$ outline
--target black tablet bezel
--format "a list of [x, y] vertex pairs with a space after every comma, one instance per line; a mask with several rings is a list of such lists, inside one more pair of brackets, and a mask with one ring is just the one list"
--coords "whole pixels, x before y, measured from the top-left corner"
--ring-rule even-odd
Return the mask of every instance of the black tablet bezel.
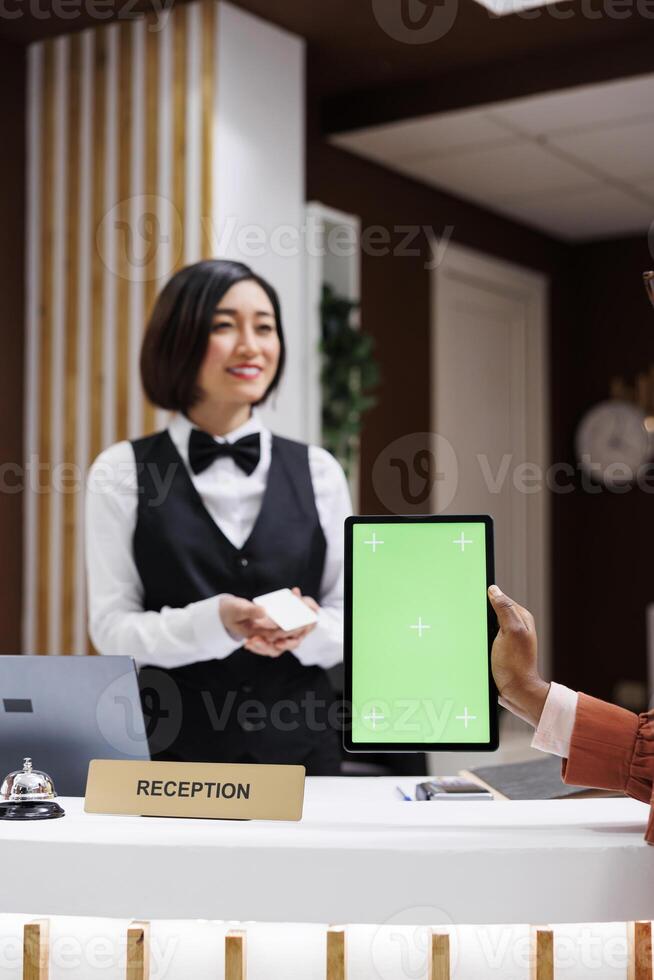
[[[367, 516], [349, 516], [345, 521], [345, 561], [344, 565], [345, 585], [344, 630], [344, 697], [346, 706], [352, 706], [352, 589], [353, 527], [358, 524], [371, 525], [387, 524], [444, 523], [475, 523], [484, 525], [485, 531], [487, 587], [494, 582], [494, 546], [493, 519], [488, 515], [466, 515], [440, 516], [428, 515], [406, 516]], [[476, 742], [446, 743], [441, 742], [411, 743], [352, 742], [351, 733], [351, 711], [344, 717], [343, 732], [343, 745], [347, 752], [405, 753], [410, 752], [491, 752], [497, 750], [499, 742], [497, 691], [491, 671], [491, 649], [498, 627], [494, 611], [487, 597], [488, 670], [489, 714], [490, 737], [488, 742]]]

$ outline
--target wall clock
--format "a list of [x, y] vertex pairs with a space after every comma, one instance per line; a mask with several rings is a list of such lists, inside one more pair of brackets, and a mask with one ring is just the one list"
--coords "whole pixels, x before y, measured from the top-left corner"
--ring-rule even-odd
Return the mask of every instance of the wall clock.
[[600, 403], [590, 409], [582, 418], [577, 429], [575, 441], [576, 454], [581, 466], [607, 486], [618, 486], [634, 482], [639, 468], [650, 460], [652, 445], [651, 436], [645, 425], [646, 413], [633, 403], [612, 399]]

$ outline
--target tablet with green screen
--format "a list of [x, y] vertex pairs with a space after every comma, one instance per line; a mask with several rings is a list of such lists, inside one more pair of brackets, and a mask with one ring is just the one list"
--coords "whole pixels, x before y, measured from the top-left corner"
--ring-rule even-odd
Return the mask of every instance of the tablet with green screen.
[[487, 598], [487, 586], [493, 582], [493, 522], [489, 516], [348, 517], [345, 528], [345, 699], [352, 712], [344, 727], [344, 747], [350, 751], [386, 751], [495, 750], [498, 744], [497, 695], [490, 668], [490, 652], [496, 629], [494, 613]]

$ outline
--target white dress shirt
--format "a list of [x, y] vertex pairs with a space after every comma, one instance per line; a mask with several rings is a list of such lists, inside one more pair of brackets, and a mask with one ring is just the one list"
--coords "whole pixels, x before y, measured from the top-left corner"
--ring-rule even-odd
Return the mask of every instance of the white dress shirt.
[[[139, 664], [173, 668], [199, 661], [224, 658], [241, 646], [243, 641], [228, 632], [220, 619], [219, 594], [179, 608], [163, 607], [159, 612], [143, 610], [144, 588], [133, 557], [132, 541], [137, 519], [137, 478], [134, 452], [129, 441], [118, 442], [100, 454], [91, 467], [87, 483], [86, 508], [86, 549], [90, 635], [99, 653], [132, 656]], [[352, 511], [349, 489], [342, 467], [327, 450], [310, 444], [308, 453], [309, 466], [319, 520], [326, 539], [326, 555], [319, 595], [313, 597], [321, 607], [316, 627], [293, 652], [302, 664], [330, 667], [342, 660], [343, 586], [343, 522]], [[167, 430], [210, 516], [236, 548], [241, 548], [252, 530], [261, 506], [271, 461], [272, 434], [261, 422], [256, 407], [247, 422], [224, 437], [215, 436], [217, 442], [233, 442], [251, 433], [260, 432], [261, 456], [256, 469], [248, 476], [229, 456], [216, 459], [205, 471], [194, 475], [188, 463], [188, 444], [192, 423], [182, 414], [174, 416]]]

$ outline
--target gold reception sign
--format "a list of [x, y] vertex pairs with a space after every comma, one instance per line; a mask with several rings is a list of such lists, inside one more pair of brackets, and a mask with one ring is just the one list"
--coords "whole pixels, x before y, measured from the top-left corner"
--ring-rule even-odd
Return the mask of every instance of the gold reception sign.
[[88, 813], [124, 814], [152, 816], [201, 818], [287, 820], [297, 822], [302, 816], [306, 768], [298, 765], [253, 765], [101, 760], [92, 760], [89, 767], [84, 809]]

